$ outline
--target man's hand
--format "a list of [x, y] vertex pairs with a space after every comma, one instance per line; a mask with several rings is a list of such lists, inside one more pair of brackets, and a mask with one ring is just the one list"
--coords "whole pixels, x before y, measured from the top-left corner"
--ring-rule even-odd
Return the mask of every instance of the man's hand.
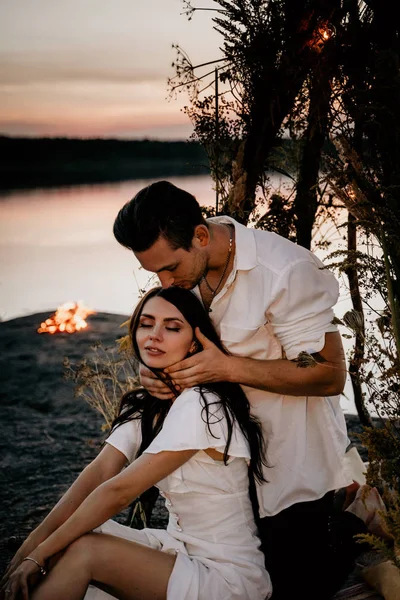
[[140, 365], [139, 372], [139, 376], [141, 384], [151, 395], [162, 400], [170, 400], [175, 398], [175, 396], [169, 387], [156, 377], [154, 373], [143, 365]]
[[197, 327], [195, 333], [197, 340], [202, 344], [203, 350], [196, 354], [165, 369], [165, 372], [169, 374], [173, 381], [173, 383], [181, 389], [192, 387], [200, 383], [204, 383], [229, 380], [229, 361], [230, 357], [217, 348], [209, 339], [204, 336]]

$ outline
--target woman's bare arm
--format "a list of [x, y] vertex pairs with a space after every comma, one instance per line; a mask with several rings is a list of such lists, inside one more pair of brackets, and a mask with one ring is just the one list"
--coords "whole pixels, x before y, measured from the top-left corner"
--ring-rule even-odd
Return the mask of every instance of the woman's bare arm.
[[78, 538], [97, 527], [129, 505], [132, 500], [181, 466], [199, 450], [185, 450], [183, 451], [167, 451], [156, 454], [144, 454], [136, 460], [124, 471], [101, 484], [90, 494], [61, 526], [36, 548], [32, 556], [42, 564], [50, 557], [67, 547]]
[[37, 546], [45, 540], [69, 518], [91, 492], [104, 482], [113, 477], [121, 471], [127, 461], [126, 457], [119, 451], [107, 443], [97, 457], [85, 468], [43, 521], [27, 538], [17, 552], [10, 564], [6, 572], [7, 575], [18, 567], [23, 558], [30, 554]]

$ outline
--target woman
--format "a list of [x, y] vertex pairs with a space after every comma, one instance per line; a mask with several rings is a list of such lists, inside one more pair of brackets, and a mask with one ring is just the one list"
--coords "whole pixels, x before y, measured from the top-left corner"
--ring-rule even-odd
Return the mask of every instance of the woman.
[[[28, 581], [34, 585], [32, 600], [63, 600], [113, 598], [166, 598], [170, 600], [225, 599], [256, 600], [271, 596], [271, 584], [259, 546], [249, 493], [248, 464], [256, 480], [263, 481], [264, 448], [260, 426], [250, 415], [248, 401], [239, 385], [220, 382], [180, 391], [167, 381], [176, 396], [173, 402], [156, 399], [142, 389], [125, 394], [112, 432], [99, 456], [87, 467], [45, 520], [27, 539], [13, 560], [5, 577], [3, 592], [6, 600], [13, 600], [20, 591], [23, 598], [28, 598]], [[130, 321], [130, 335], [135, 356], [166, 381], [163, 369], [202, 349], [199, 341], [205, 336], [225, 351], [202, 305], [193, 293], [179, 288], [154, 288], [141, 300]], [[107, 520], [127, 506], [138, 496], [157, 483], [170, 514], [167, 530], [135, 530]], [[122, 471], [127, 459], [131, 464]]]

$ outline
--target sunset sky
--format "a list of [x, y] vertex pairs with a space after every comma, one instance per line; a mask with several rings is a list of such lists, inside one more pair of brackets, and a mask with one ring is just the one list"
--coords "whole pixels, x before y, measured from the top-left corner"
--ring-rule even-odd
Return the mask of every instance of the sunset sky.
[[[190, 22], [183, 14], [183, 0], [4, 0], [0, 4], [0, 134], [14, 135], [186, 139], [191, 131], [190, 123], [180, 109], [187, 100], [182, 94], [178, 100], [167, 101], [167, 78], [174, 74], [170, 64], [176, 56], [171, 44], [179, 43], [190, 56], [194, 64], [219, 58], [220, 37], [212, 28], [211, 18], [214, 13], [206, 11], [198, 12]], [[203, 7], [215, 7], [213, 0], [202, 0], [196, 4]]]

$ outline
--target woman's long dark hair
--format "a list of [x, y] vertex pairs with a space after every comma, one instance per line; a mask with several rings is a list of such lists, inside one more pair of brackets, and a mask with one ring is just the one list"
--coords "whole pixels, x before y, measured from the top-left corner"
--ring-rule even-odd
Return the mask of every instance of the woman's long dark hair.
[[[265, 481], [262, 468], [263, 464], [267, 467], [266, 456], [266, 446], [258, 420], [250, 414], [250, 407], [248, 399], [239, 384], [228, 382], [203, 383], [195, 387], [201, 395], [203, 406], [203, 418], [212, 436], [211, 425], [216, 421], [213, 406], [221, 406], [227, 423], [228, 437], [224, 452], [225, 465], [228, 459], [234, 421], [238, 424], [249, 445], [251, 458], [250, 469], [259, 482]], [[228, 354], [200, 300], [190, 291], [177, 287], [164, 288], [156, 287], [151, 290], [140, 300], [130, 320], [129, 333], [135, 358], [142, 363], [136, 340], [136, 334], [144, 305], [153, 297], [160, 297], [175, 306], [182, 314], [193, 330], [198, 326], [202, 333], [224, 353]], [[171, 406], [171, 402], [153, 397], [143, 388], [126, 393], [121, 400], [119, 415], [113, 423], [113, 428], [131, 419], [141, 419], [142, 442], [137, 455], [143, 453], [161, 429], [165, 418]], [[163, 372], [151, 369], [178, 397], [179, 393]], [[210, 391], [218, 397], [217, 401], [210, 402], [205, 393]], [[198, 352], [203, 349], [198, 341]]]

